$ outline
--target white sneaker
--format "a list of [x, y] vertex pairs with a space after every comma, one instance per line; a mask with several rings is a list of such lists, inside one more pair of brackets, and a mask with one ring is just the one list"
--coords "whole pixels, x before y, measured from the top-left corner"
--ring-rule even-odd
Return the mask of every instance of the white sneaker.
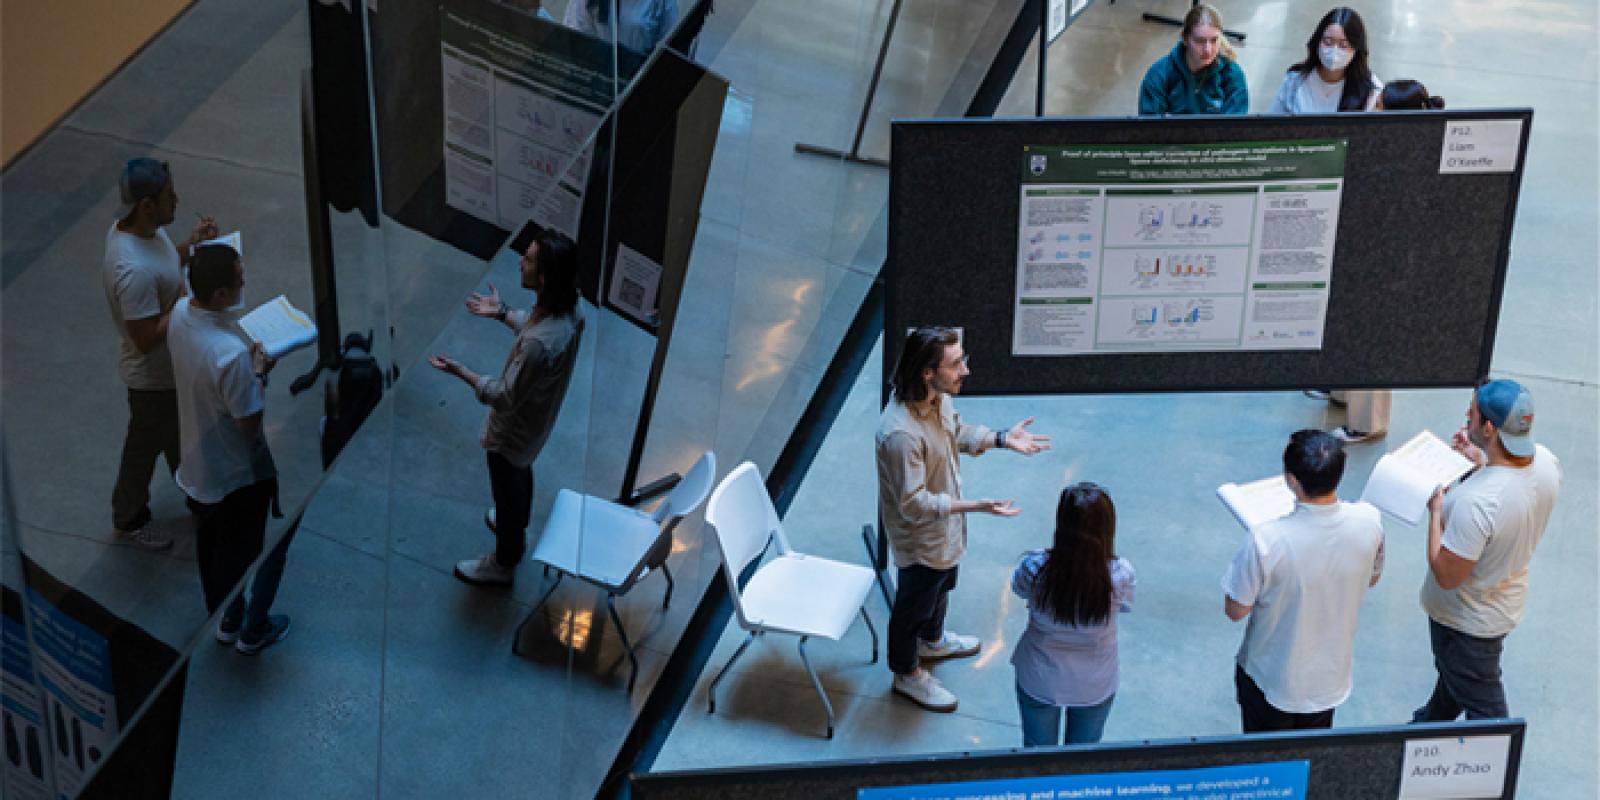
[[172, 548], [175, 542], [172, 538], [154, 530], [147, 525], [131, 530], [115, 529], [116, 537], [120, 540], [145, 550], [154, 551], [164, 551]]
[[892, 687], [893, 691], [902, 695], [928, 710], [946, 713], [955, 711], [959, 702], [956, 696], [948, 690], [928, 671], [920, 669], [916, 672], [909, 674], [896, 674], [893, 679]]
[[1342, 442], [1350, 444], [1369, 442], [1386, 436], [1386, 431], [1367, 432], [1351, 430], [1348, 426], [1340, 426], [1330, 431], [1330, 435]]
[[965, 636], [946, 631], [938, 642], [918, 641], [918, 659], [933, 660], [976, 655], [981, 650], [981, 640], [975, 636]]
[[457, 563], [454, 570], [456, 577], [468, 583], [479, 585], [509, 585], [513, 582], [515, 569], [501, 566], [493, 552], [480, 558], [464, 560]]

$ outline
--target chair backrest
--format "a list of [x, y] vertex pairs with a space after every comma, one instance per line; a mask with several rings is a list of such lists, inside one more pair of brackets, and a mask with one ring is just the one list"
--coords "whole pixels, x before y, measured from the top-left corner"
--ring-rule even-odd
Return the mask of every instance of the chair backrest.
[[653, 515], [658, 523], [672, 524], [691, 513], [704, 502], [712, 489], [716, 472], [716, 460], [713, 451], [706, 451], [697, 461], [686, 476], [677, 484], [655, 511]]
[[751, 562], [759, 558], [774, 530], [771, 525], [776, 515], [758, 468], [747, 460], [725, 477], [712, 494], [707, 509], [706, 518], [715, 533], [723, 561], [723, 572], [741, 624], [748, 628], [737, 578]]

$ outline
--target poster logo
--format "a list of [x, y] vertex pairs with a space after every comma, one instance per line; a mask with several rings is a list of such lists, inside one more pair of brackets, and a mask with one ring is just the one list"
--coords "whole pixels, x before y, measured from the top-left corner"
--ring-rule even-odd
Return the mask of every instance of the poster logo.
[[1047, 162], [1047, 157], [1044, 155], [1031, 155], [1029, 167], [1031, 174], [1035, 176], [1042, 176], [1046, 170]]

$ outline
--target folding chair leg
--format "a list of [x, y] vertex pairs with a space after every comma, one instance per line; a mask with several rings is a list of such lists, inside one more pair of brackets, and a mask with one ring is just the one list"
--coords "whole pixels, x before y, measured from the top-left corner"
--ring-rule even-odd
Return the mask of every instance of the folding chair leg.
[[872, 654], [871, 663], [875, 664], [878, 662], [879, 644], [878, 636], [865, 608], [864, 604], [860, 609], [861, 616], [871, 636], [872, 642]]
[[668, 608], [670, 605], [670, 601], [675, 585], [670, 570], [664, 561], [660, 566], [662, 572], [667, 582], [667, 589], [663, 604], [663, 608]]
[[631, 665], [631, 671], [627, 690], [632, 691], [634, 687], [638, 671], [638, 663], [633, 649], [629, 641], [624, 628], [614, 606], [615, 595], [607, 593], [607, 607], [618, 635], [624, 647]]
[[832, 707], [814, 670], [807, 657], [804, 645], [809, 637], [803, 636], [799, 638], [798, 647], [800, 657], [821, 700], [827, 717], [827, 738], [832, 740], [834, 729], [834, 719]]
[[717, 674], [711, 683], [708, 691], [709, 699], [708, 713], [715, 713], [715, 694], [717, 686], [736, 661], [742, 656], [750, 644], [758, 636], [758, 631], [751, 631], [748, 638], [743, 642], [725, 665]]
[[538, 610], [548, 599], [559, 585], [565, 573], [558, 571], [556, 580], [531, 609], [517, 628], [513, 636], [512, 651], [514, 655], [520, 655], [519, 647], [523, 631]]

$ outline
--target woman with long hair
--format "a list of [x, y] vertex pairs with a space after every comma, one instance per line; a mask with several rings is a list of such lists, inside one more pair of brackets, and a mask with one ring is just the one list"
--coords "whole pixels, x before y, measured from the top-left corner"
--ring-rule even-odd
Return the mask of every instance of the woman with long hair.
[[1373, 110], [1383, 85], [1371, 72], [1365, 27], [1359, 13], [1347, 7], [1336, 7], [1324, 15], [1306, 42], [1306, 58], [1290, 67], [1268, 113], [1318, 113]]
[[[1094, 483], [1083, 482], [1064, 488], [1058, 504], [1053, 548], [1026, 553], [1013, 574], [1012, 591], [1027, 602], [1030, 618], [1013, 654], [1024, 747], [1099, 742], [1118, 684], [1117, 613], [1130, 611], [1136, 582], [1133, 565], [1115, 554], [1115, 507], [1106, 491]], [[1067, 724], [1062, 732], [1063, 713]]]
[[1248, 88], [1244, 74], [1226, 37], [1220, 11], [1206, 3], [1197, 3], [1185, 16], [1179, 41], [1170, 53], [1154, 62], [1147, 71], [1141, 85], [1137, 112], [1142, 115], [1179, 114], [1248, 114]]

